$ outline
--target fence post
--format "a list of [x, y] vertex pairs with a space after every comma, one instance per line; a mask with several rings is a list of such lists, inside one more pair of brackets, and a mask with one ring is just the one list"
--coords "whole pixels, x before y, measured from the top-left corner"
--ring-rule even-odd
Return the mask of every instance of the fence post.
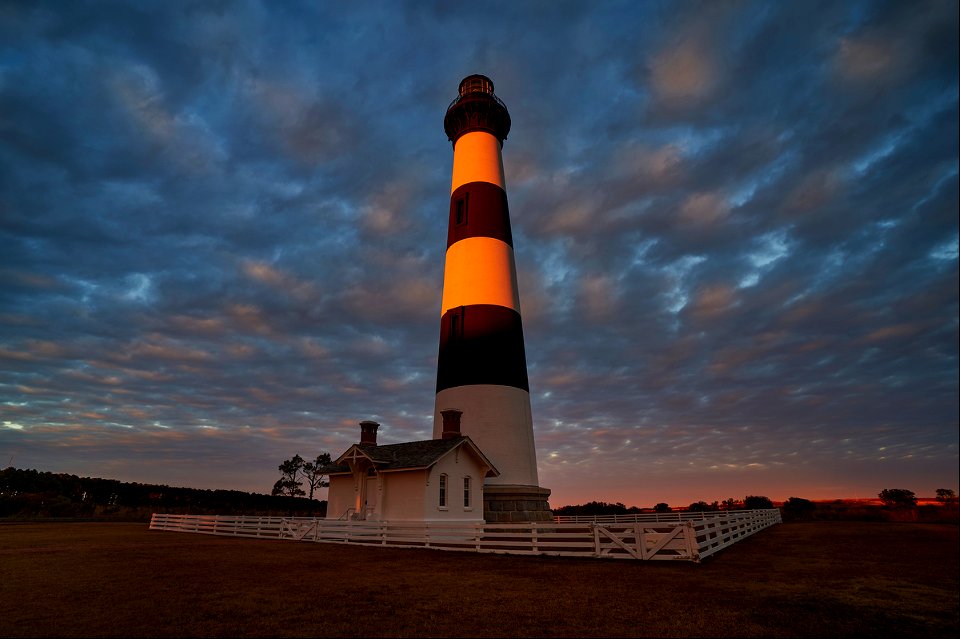
[[689, 558], [698, 563], [699, 563], [699, 547], [697, 543], [695, 530], [692, 521], [686, 521], [684, 533]]

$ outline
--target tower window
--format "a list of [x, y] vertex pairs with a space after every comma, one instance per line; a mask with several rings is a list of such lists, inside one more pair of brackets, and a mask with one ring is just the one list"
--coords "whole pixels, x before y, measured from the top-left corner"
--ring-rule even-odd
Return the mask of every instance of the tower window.
[[450, 313], [450, 341], [453, 342], [459, 341], [463, 336], [463, 307]]
[[462, 197], [458, 198], [455, 202], [454, 226], [459, 226], [467, 224], [468, 214], [469, 192]]
[[447, 508], [447, 475], [442, 473], [439, 477], [439, 499], [438, 504], [439, 508]]
[[471, 506], [471, 478], [468, 476], [463, 478], [463, 503], [464, 509], [469, 509]]

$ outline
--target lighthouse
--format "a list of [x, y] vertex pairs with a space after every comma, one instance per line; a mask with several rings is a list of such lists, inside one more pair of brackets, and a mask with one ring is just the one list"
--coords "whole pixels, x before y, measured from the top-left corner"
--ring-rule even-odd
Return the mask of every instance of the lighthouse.
[[445, 261], [433, 437], [443, 438], [444, 414], [458, 413], [462, 434], [470, 437], [498, 469], [499, 475], [486, 478], [483, 488], [484, 516], [487, 521], [544, 521], [553, 519], [547, 503], [550, 490], [539, 487], [530, 398], [512, 234], [501, 151], [512, 124], [506, 105], [495, 95], [493, 82], [484, 75], [469, 75], [460, 82], [458, 94], [446, 111], [444, 129], [453, 146], [453, 165]]

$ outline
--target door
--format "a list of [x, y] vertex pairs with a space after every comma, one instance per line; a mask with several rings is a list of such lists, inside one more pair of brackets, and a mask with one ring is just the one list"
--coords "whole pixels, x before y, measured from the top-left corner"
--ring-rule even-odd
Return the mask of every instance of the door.
[[377, 512], [377, 501], [378, 497], [377, 480], [376, 476], [366, 477], [366, 482], [364, 494], [365, 501], [363, 510], [364, 518], [368, 519], [372, 518], [376, 519], [376, 516], [370, 517]]

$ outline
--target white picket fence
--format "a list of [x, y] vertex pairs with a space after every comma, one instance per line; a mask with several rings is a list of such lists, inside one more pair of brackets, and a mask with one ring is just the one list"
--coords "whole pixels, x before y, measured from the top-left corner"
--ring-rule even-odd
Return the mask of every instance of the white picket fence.
[[692, 519], [659, 522], [655, 520], [556, 522], [505, 524], [452, 524], [409, 522], [348, 521], [306, 518], [153, 514], [149, 529], [156, 530], [257, 538], [494, 553], [655, 560], [680, 560], [697, 562], [756, 532], [781, 521], [779, 509], [746, 511], [714, 512]]
[[724, 515], [749, 513], [755, 511], [747, 510], [732, 510], [728, 511], [676, 511], [664, 513], [641, 513], [605, 515], [569, 516], [555, 516], [554, 520], [559, 523], [603, 522], [608, 523], [641, 522], [671, 522], [696, 521], [716, 518], [720, 514]]

